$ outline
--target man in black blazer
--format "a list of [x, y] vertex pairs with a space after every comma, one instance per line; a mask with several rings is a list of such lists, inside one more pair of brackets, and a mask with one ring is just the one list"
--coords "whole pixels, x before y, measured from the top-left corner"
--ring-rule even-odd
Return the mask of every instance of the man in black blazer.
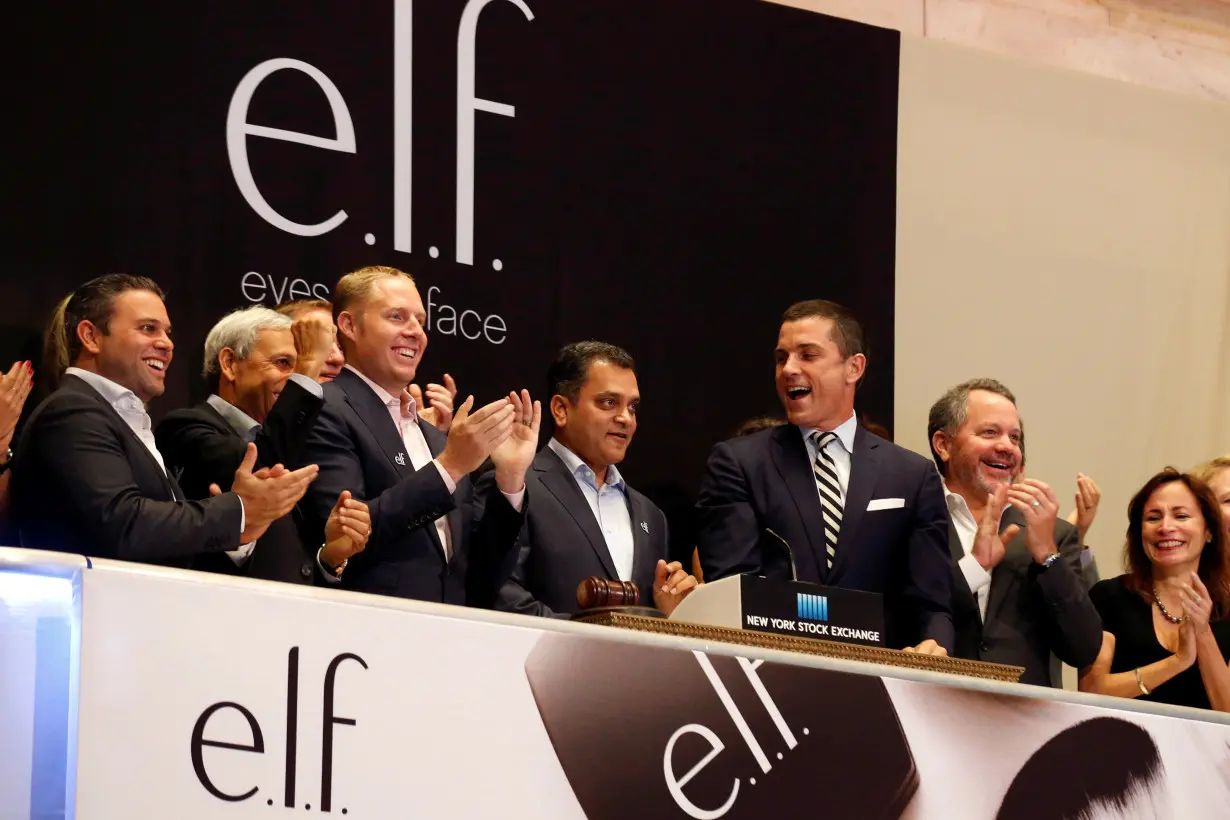
[[696, 586], [696, 579], [684, 571], [678, 562], [668, 563], [668, 530], [666, 517], [654, 503], [626, 483], [616, 466], [623, 461], [636, 430], [640, 398], [633, 359], [624, 349], [603, 342], [587, 341], [565, 345], [548, 371], [550, 410], [555, 426], [554, 436], [535, 458], [527, 478], [527, 494], [533, 501], [518, 540], [518, 562], [512, 577], [501, 590], [497, 609], [541, 616], [568, 615], [577, 611], [577, 589], [582, 579], [593, 576], [636, 583], [644, 605], [652, 604], [667, 614]]
[[148, 278], [117, 274], [96, 278], [77, 289], [67, 302], [62, 321], [55, 326], [71, 362], [56, 391], [39, 405], [27, 423], [15, 460], [12, 490], [22, 546], [185, 567], [200, 553], [222, 553], [262, 537], [271, 522], [289, 513], [315, 475], [316, 467], [253, 474], [256, 451], [251, 446], [233, 476], [232, 491], [201, 501], [188, 501], [166, 468], [154, 438], [144, 403], [163, 393], [165, 374], [173, 355], [169, 321], [159, 287]]
[[1088, 596], [1081, 569], [1081, 547], [1077, 528], [1058, 518], [1059, 502], [1052, 488], [1039, 480], [1022, 478], [1024, 460], [1023, 435], [1014, 395], [1000, 381], [976, 378], [948, 390], [931, 408], [928, 431], [934, 459], [944, 479], [946, 503], [950, 514], [949, 545], [954, 571], [953, 604], [956, 640], [954, 656], [1025, 667], [1021, 682], [1042, 685], [1061, 685], [1052, 673], [1051, 654], [1080, 670], [1094, 663], [1102, 644], [1102, 621]]
[[[342, 585], [349, 589], [437, 602], [490, 607], [516, 559], [515, 540], [525, 518], [525, 474], [534, 456], [542, 408], [523, 391], [475, 410], [472, 396], [457, 408], [447, 435], [421, 419], [408, 390], [427, 344], [425, 308], [410, 276], [389, 267], [368, 267], [343, 276], [334, 291], [334, 312], [348, 365], [324, 390], [324, 407], [307, 443], [305, 461], [319, 465], [321, 473], [302, 505], [310, 532], [320, 532], [340, 492], [348, 490], [369, 506], [373, 530], [366, 548], [343, 565]], [[485, 494], [476, 494], [470, 475], [490, 456], [494, 466], [494, 484]]]
[[792, 551], [799, 580], [883, 594], [887, 645], [941, 655], [954, 646], [951, 606], [951, 566], [946, 542], [947, 518], [939, 476], [926, 459], [869, 433], [858, 425], [854, 413], [855, 392], [867, 364], [862, 327], [844, 307], [822, 299], [793, 304], [784, 314], [775, 351], [777, 390], [790, 424], [717, 444], [709, 459], [698, 502], [698, 549], [706, 581], [746, 572], [780, 576], [789, 570], [783, 551]]
[[[211, 486], [226, 491], [250, 441], [256, 445], [258, 469], [300, 462], [306, 439], [319, 413], [323, 396], [318, 379], [335, 343], [332, 320], [311, 315], [295, 321], [266, 307], [253, 306], [230, 313], [216, 324], [205, 341], [204, 376], [212, 392], [207, 400], [191, 408], [173, 411], [159, 424], [154, 436], [169, 468], [190, 500], [211, 498]], [[303, 543], [293, 513], [272, 523], [260, 541], [226, 553], [200, 555], [193, 568], [292, 583], [311, 584], [364, 546], [369, 525], [366, 505], [356, 500], [340, 497], [331, 515], [326, 534], [348, 529], [357, 536], [326, 538], [326, 543]]]

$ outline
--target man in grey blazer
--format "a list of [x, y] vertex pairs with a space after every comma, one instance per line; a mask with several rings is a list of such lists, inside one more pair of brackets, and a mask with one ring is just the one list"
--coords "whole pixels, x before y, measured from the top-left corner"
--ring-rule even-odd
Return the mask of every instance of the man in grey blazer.
[[993, 379], [975, 379], [950, 389], [931, 408], [928, 431], [933, 456], [943, 479], [950, 520], [949, 543], [953, 559], [953, 616], [956, 633], [955, 656], [1025, 667], [1021, 682], [1042, 685], [1059, 685], [1052, 675], [1051, 654], [1079, 669], [1091, 665], [1101, 647], [1102, 623], [1087, 594], [1081, 571], [1079, 538], [1076, 528], [1058, 518], [1059, 502], [1053, 490], [1041, 481], [1023, 477], [1022, 427], [1012, 392]]
[[622, 462], [636, 430], [640, 398], [632, 356], [619, 347], [600, 342], [588, 341], [565, 345], [548, 371], [550, 412], [555, 425], [554, 437], [536, 456], [526, 477], [529, 510], [518, 540], [519, 558], [511, 579], [504, 584], [496, 605], [501, 610], [543, 616], [565, 616], [577, 611], [576, 591], [581, 580], [594, 576], [637, 583], [643, 605], [654, 605], [668, 614], [698, 583], [675, 562], [668, 563], [668, 530], [665, 515], [653, 502], [627, 484], [615, 465]]

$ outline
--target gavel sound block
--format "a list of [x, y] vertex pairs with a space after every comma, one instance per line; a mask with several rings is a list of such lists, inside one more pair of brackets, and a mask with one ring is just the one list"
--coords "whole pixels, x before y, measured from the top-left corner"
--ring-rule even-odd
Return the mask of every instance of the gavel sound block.
[[578, 618], [594, 615], [599, 612], [616, 612], [659, 618], [666, 616], [654, 607], [639, 606], [640, 596], [639, 589], [635, 583], [615, 580], [595, 576], [583, 579], [577, 589]]

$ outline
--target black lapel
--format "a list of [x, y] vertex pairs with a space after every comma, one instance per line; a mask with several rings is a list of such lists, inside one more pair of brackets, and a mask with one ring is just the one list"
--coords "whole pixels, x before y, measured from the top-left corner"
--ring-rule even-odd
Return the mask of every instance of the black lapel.
[[837, 575], [849, 558], [849, 554], [856, 549], [859, 526], [871, 499], [877, 482], [882, 440], [876, 436], [869, 434], [860, 425], [855, 428], [854, 451], [851, 458], [851, 471], [844, 505], [840, 532], [838, 536], [837, 553], [832, 574]]
[[[814, 560], [821, 573], [825, 575], [826, 557], [822, 516], [822, 509], [812, 465], [800, 429], [794, 425], [783, 425], [770, 433], [772, 445], [770, 449], [774, 463], [795, 505], [807, 535], [808, 545], [813, 554]], [[799, 550], [799, 545], [791, 544], [792, 549]]]
[[[1007, 597], [1009, 588], [1013, 585], [1013, 577], [1015, 573], [1011, 565], [1013, 556], [1012, 542], [1005, 544], [1005, 555], [993, 569], [988, 599], [987, 614], [984, 620], [987, 624], [996, 618]], [[1001, 518], [999, 530], [1001, 534], [1008, 526], [1015, 524], [1022, 527], [1016, 538], [1023, 537], [1025, 520], [1022, 514], [1015, 507], [1008, 505]]]
[[949, 519], [948, 535], [950, 551], [953, 560], [954, 576], [953, 594], [955, 603], [980, 615], [976, 597], [970, 589], [962, 571], [960, 570], [959, 563], [965, 556], [965, 552], [950, 514]]
[[[549, 446], [542, 449], [535, 458], [532, 468], [538, 475], [541, 482], [571, 516], [587, 539], [610, 579], [619, 580], [607, 545], [588, 502], [577, 485], [575, 479], [559, 456]], [[633, 521], [634, 528], [639, 528], [639, 521]]]
[[96, 400], [113, 419], [115, 424], [136, 444], [136, 448], [147, 461], [148, 465], [159, 477], [165, 489], [175, 501], [183, 500], [184, 496], [177, 483], [167, 473], [154, 457], [145, 444], [106, 399], [86, 381], [71, 374], [66, 374], [61, 381], [61, 389], [70, 389], [81, 394], [89, 396]]
[[[628, 501], [634, 544], [634, 562], [632, 568], [632, 580], [646, 576], [654, 577], [657, 557], [652, 550], [651, 534], [649, 530], [650, 522], [650, 502], [638, 493], [633, 492], [625, 481], [624, 485]], [[652, 595], [650, 590], [641, 590], [642, 604], [651, 605]], [[650, 593], [649, 604], [645, 602], [646, 593]]]
[[[468, 529], [465, 525], [465, 516], [471, 512], [468, 508], [463, 509], [461, 505], [456, 505], [446, 516], [453, 549], [450, 563], [454, 560], [463, 552]], [[447, 436], [432, 425], [424, 421], [420, 417], [417, 422], [433, 458], [437, 457], [443, 450], [447, 442]], [[430, 534], [443, 556], [443, 544], [439, 541], [438, 534], [433, 524]]]
[[352, 371], [344, 368], [332, 382], [343, 390], [347, 401], [374, 437], [399, 477], [405, 477], [415, 471], [405, 450], [404, 443], [387, 407], [365, 381]]

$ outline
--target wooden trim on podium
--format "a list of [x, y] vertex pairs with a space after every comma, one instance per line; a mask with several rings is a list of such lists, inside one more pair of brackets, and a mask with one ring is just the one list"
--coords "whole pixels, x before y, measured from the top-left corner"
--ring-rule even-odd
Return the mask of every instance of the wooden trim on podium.
[[609, 611], [574, 615], [573, 620], [594, 624], [695, 639], [792, 652], [899, 667], [922, 669], [1004, 682], [1018, 682], [1024, 668], [949, 657], [911, 653], [890, 649], [801, 637], [793, 637], [772, 633], [696, 624]]

